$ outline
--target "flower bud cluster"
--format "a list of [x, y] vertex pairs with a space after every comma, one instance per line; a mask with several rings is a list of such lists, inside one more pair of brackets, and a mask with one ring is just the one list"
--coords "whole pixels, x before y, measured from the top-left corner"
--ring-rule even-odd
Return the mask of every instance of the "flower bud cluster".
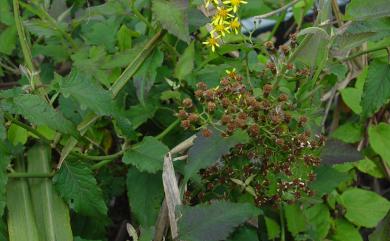
[[[319, 135], [312, 134], [309, 128], [309, 118], [299, 113], [291, 97], [287, 94], [274, 90], [272, 84], [267, 83], [262, 86], [260, 93], [248, 89], [242, 81], [242, 77], [233, 70], [220, 80], [220, 84], [215, 88], [210, 88], [203, 82], [198, 83], [195, 95], [204, 111], [198, 112], [191, 99], [184, 99], [178, 113], [183, 129], [201, 130], [201, 134], [205, 137], [216, 135], [228, 137], [238, 130], [245, 132], [251, 140], [247, 143], [238, 144], [214, 166], [201, 170], [200, 174], [203, 186], [201, 191], [185, 194], [185, 200], [189, 203], [196, 201], [205, 201], [218, 198], [235, 200], [242, 195], [250, 197], [257, 206], [270, 205], [277, 205], [281, 202], [293, 203], [305, 195], [314, 195], [308, 184], [316, 178], [312, 168], [320, 164], [319, 151], [325, 140]], [[208, 129], [208, 126], [214, 126], [213, 130]]]

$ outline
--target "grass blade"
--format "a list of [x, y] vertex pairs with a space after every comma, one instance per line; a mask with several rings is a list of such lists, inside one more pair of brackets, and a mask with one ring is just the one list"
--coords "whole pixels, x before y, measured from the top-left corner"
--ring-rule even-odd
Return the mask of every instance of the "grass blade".
[[[38, 231], [42, 241], [65, 241], [72, 240], [72, 232], [70, 224], [69, 209], [59, 196], [55, 190], [51, 179], [47, 178], [30, 178], [29, 181], [33, 206], [37, 223], [42, 224], [38, 226]], [[51, 151], [49, 146], [40, 144], [31, 148], [28, 153], [28, 172], [35, 173], [48, 173], [51, 169]]]

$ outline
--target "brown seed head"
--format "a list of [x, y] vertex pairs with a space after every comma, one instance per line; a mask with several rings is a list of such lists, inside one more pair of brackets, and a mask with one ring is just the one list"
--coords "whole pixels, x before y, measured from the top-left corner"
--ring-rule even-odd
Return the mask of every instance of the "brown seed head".
[[203, 82], [198, 82], [197, 84], [197, 88], [201, 90], [206, 90], [207, 88], [207, 84], [206, 84]]
[[188, 118], [188, 119], [191, 123], [195, 123], [199, 120], [199, 116], [197, 114], [193, 113], [191, 113]]
[[215, 111], [216, 107], [216, 104], [213, 102], [208, 102], [207, 105], [207, 109], [209, 113], [210, 111], [210, 113]]
[[263, 94], [267, 96], [268, 95], [269, 95], [272, 90], [272, 85], [270, 84], [265, 84], [263, 87]]
[[182, 120], [181, 122], [181, 126], [185, 129], [189, 129], [191, 126], [190, 121], [188, 120]]
[[185, 108], [191, 108], [193, 105], [193, 103], [191, 99], [189, 98], [185, 98], [182, 103]]

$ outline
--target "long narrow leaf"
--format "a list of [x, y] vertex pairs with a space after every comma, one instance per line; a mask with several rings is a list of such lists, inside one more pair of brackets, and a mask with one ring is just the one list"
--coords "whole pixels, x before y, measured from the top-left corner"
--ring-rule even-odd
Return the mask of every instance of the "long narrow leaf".
[[[52, 180], [47, 178], [30, 178], [29, 182], [36, 222], [39, 223], [38, 230], [41, 241], [65, 241], [72, 240], [72, 233], [70, 223], [69, 211], [65, 203], [59, 196], [53, 187]], [[28, 155], [28, 172], [43, 173], [49, 173], [51, 168], [50, 162], [51, 158], [50, 148], [45, 145], [36, 145], [29, 150]]]

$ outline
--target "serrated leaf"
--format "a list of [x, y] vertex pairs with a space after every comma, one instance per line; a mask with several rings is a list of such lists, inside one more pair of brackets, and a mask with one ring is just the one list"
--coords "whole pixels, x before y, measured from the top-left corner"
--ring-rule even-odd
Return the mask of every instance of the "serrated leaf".
[[[29, 183], [36, 222], [43, 225], [37, 226], [41, 241], [50, 241], [54, 240], [59, 241], [66, 241], [71, 240], [73, 236], [70, 224], [70, 219], [68, 207], [66, 205], [55, 190], [51, 179], [43, 178], [29, 178]], [[47, 146], [38, 144], [32, 147], [28, 152], [28, 172], [37, 173], [49, 173], [51, 170], [51, 149]]]
[[193, 145], [189, 150], [188, 155], [188, 162], [184, 170], [185, 177], [187, 180], [193, 176], [196, 172], [202, 168], [208, 167], [214, 163], [224, 155], [228, 153], [230, 149], [237, 144], [245, 144], [249, 139], [248, 135], [242, 131], [236, 131], [233, 135], [226, 138], [222, 137], [218, 130], [211, 129], [212, 133], [211, 137], [204, 137], [199, 131]]
[[371, 146], [375, 152], [379, 154], [382, 158], [388, 165], [390, 168], [390, 148], [389, 150], [390, 144], [390, 124], [381, 123], [378, 125], [369, 127], [368, 133], [369, 137], [369, 141]]
[[298, 205], [285, 205], [284, 208], [285, 215], [287, 223], [287, 227], [288, 229], [294, 236], [298, 234], [298, 233], [306, 230], [306, 225], [305, 216], [304, 216], [302, 211]]
[[247, 203], [233, 203], [222, 201], [217, 201], [209, 205], [201, 204], [193, 207], [187, 206], [180, 206], [179, 209], [181, 213], [181, 216], [178, 222], [179, 226], [179, 235], [182, 240], [195, 241], [217, 241], [226, 239], [233, 230], [237, 226], [244, 222], [250, 218], [260, 214], [260, 210]]
[[134, 85], [136, 89], [136, 93], [139, 101], [142, 103], [144, 103], [145, 98], [148, 93], [152, 87], [154, 85], [157, 74], [157, 70], [161, 65], [163, 61], [164, 55], [160, 50], [156, 49], [152, 55], [148, 58], [145, 61], [139, 69], [134, 76]]
[[142, 227], [149, 227], [154, 225], [156, 221], [164, 195], [164, 191], [162, 182], [161, 173], [152, 174], [141, 172], [134, 168], [128, 169], [127, 180], [127, 193], [130, 207], [136, 219]]
[[188, 12], [188, 2], [179, 0], [168, 0], [170, 1], [162, 0], [154, 0], [153, 2], [152, 9], [153, 13], [156, 17], [156, 18], [168, 32], [174, 35], [180, 39], [186, 42], [190, 41], [189, 35]]
[[90, 75], [81, 72], [73, 68], [71, 73], [65, 78], [60, 81], [60, 90], [62, 94], [66, 97], [70, 96], [76, 100], [82, 107], [87, 108], [93, 111], [97, 114], [102, 115], [116, 115], [119, 111], [117, 106], [112, 97], [110, 93], [104, 89], [97, 83], [92, 80]]
[[10, 160], [9, 156], [4, 154], [5, 153], [0, 152], [0, 217], [2, 217], [4, 212], [4, 209], [6, 205], [6, 185], [8, 181], [7, 172], [7, 168], [10, 162]]
[[359, 232], [359, 231], [354, 225], [343, 219], [337, 219], [335, 222], [335, 231], [333, 235], [332, 236], [332, 240], [337, 241], [363, 241], [362, 237]]
[[194, 67], [194, 59], [195, 51], [194, 42], [192, 42], [185, 50], [183, 54], [180, 57], [175, 67], [174, 74], [177, 79], [182, 80], [191, 73]]
[[128, 164], [134, 165], [137, 169], [141, 171], [145, 171], [151, 173], [155, 173], [160, 170], [162, 170], [164, 156], [168, 153], [169, 150], [168, 147], [154, 137], [146, 136], [143, 141], [133, 148], [125, 152], [123, 159], [123, 163]]
[[364, 86], [364, 90], [361, 103], [363, 110], [362, 114], [364, 117], [368, 117], [375, 113], [380, 107], [389, 102], [390, 98], [390, 65], [385, 63], [377, 62], [379, 61], [375, 61], [370, 63], [368, 71], [367, 79]]
[[346, 18], [350, 20], [365, 20], [374, 18], [378, 18], [388, 16], [390, 16], [390, 6], [388, 0], [377, 0], [373, 1], [361, 0], [353, 0], [352, 2], [347, 5], [346, 12]]
[[351, 188], [346, 191], [340, 196], [341, 204], [345, 207], [346, 211], [345, 217], [351, 222], [359, 226], [367, 227], [371, 228], [376, 226], [379, 222], [379, 221], [385, 217], [390, 208], [390, 202], [376, 193], [357, 188]]
[[97, 184], [96, 180], [90, 168], [82, 162], [68, 160], [63, 163], [61, 168], [53, 179], [56, 189], [74, 211], [87, 216], [94, 216], [105, 215], [107, 212], [107, 207], [104, 201], [101, 189]]
[[61, 112], [58, 112], [53, 108], [44, 100], [40, 96], [28, 94], [22, 94], [10, 100], [6, 104], [7, 110], [13, 113], [21, 115], [34, 124], [39, 125], [45, 125], [50, 128], [66, 134], [71, 134], [76, 135], [76, 129], [72, 123], [63, 116]]

